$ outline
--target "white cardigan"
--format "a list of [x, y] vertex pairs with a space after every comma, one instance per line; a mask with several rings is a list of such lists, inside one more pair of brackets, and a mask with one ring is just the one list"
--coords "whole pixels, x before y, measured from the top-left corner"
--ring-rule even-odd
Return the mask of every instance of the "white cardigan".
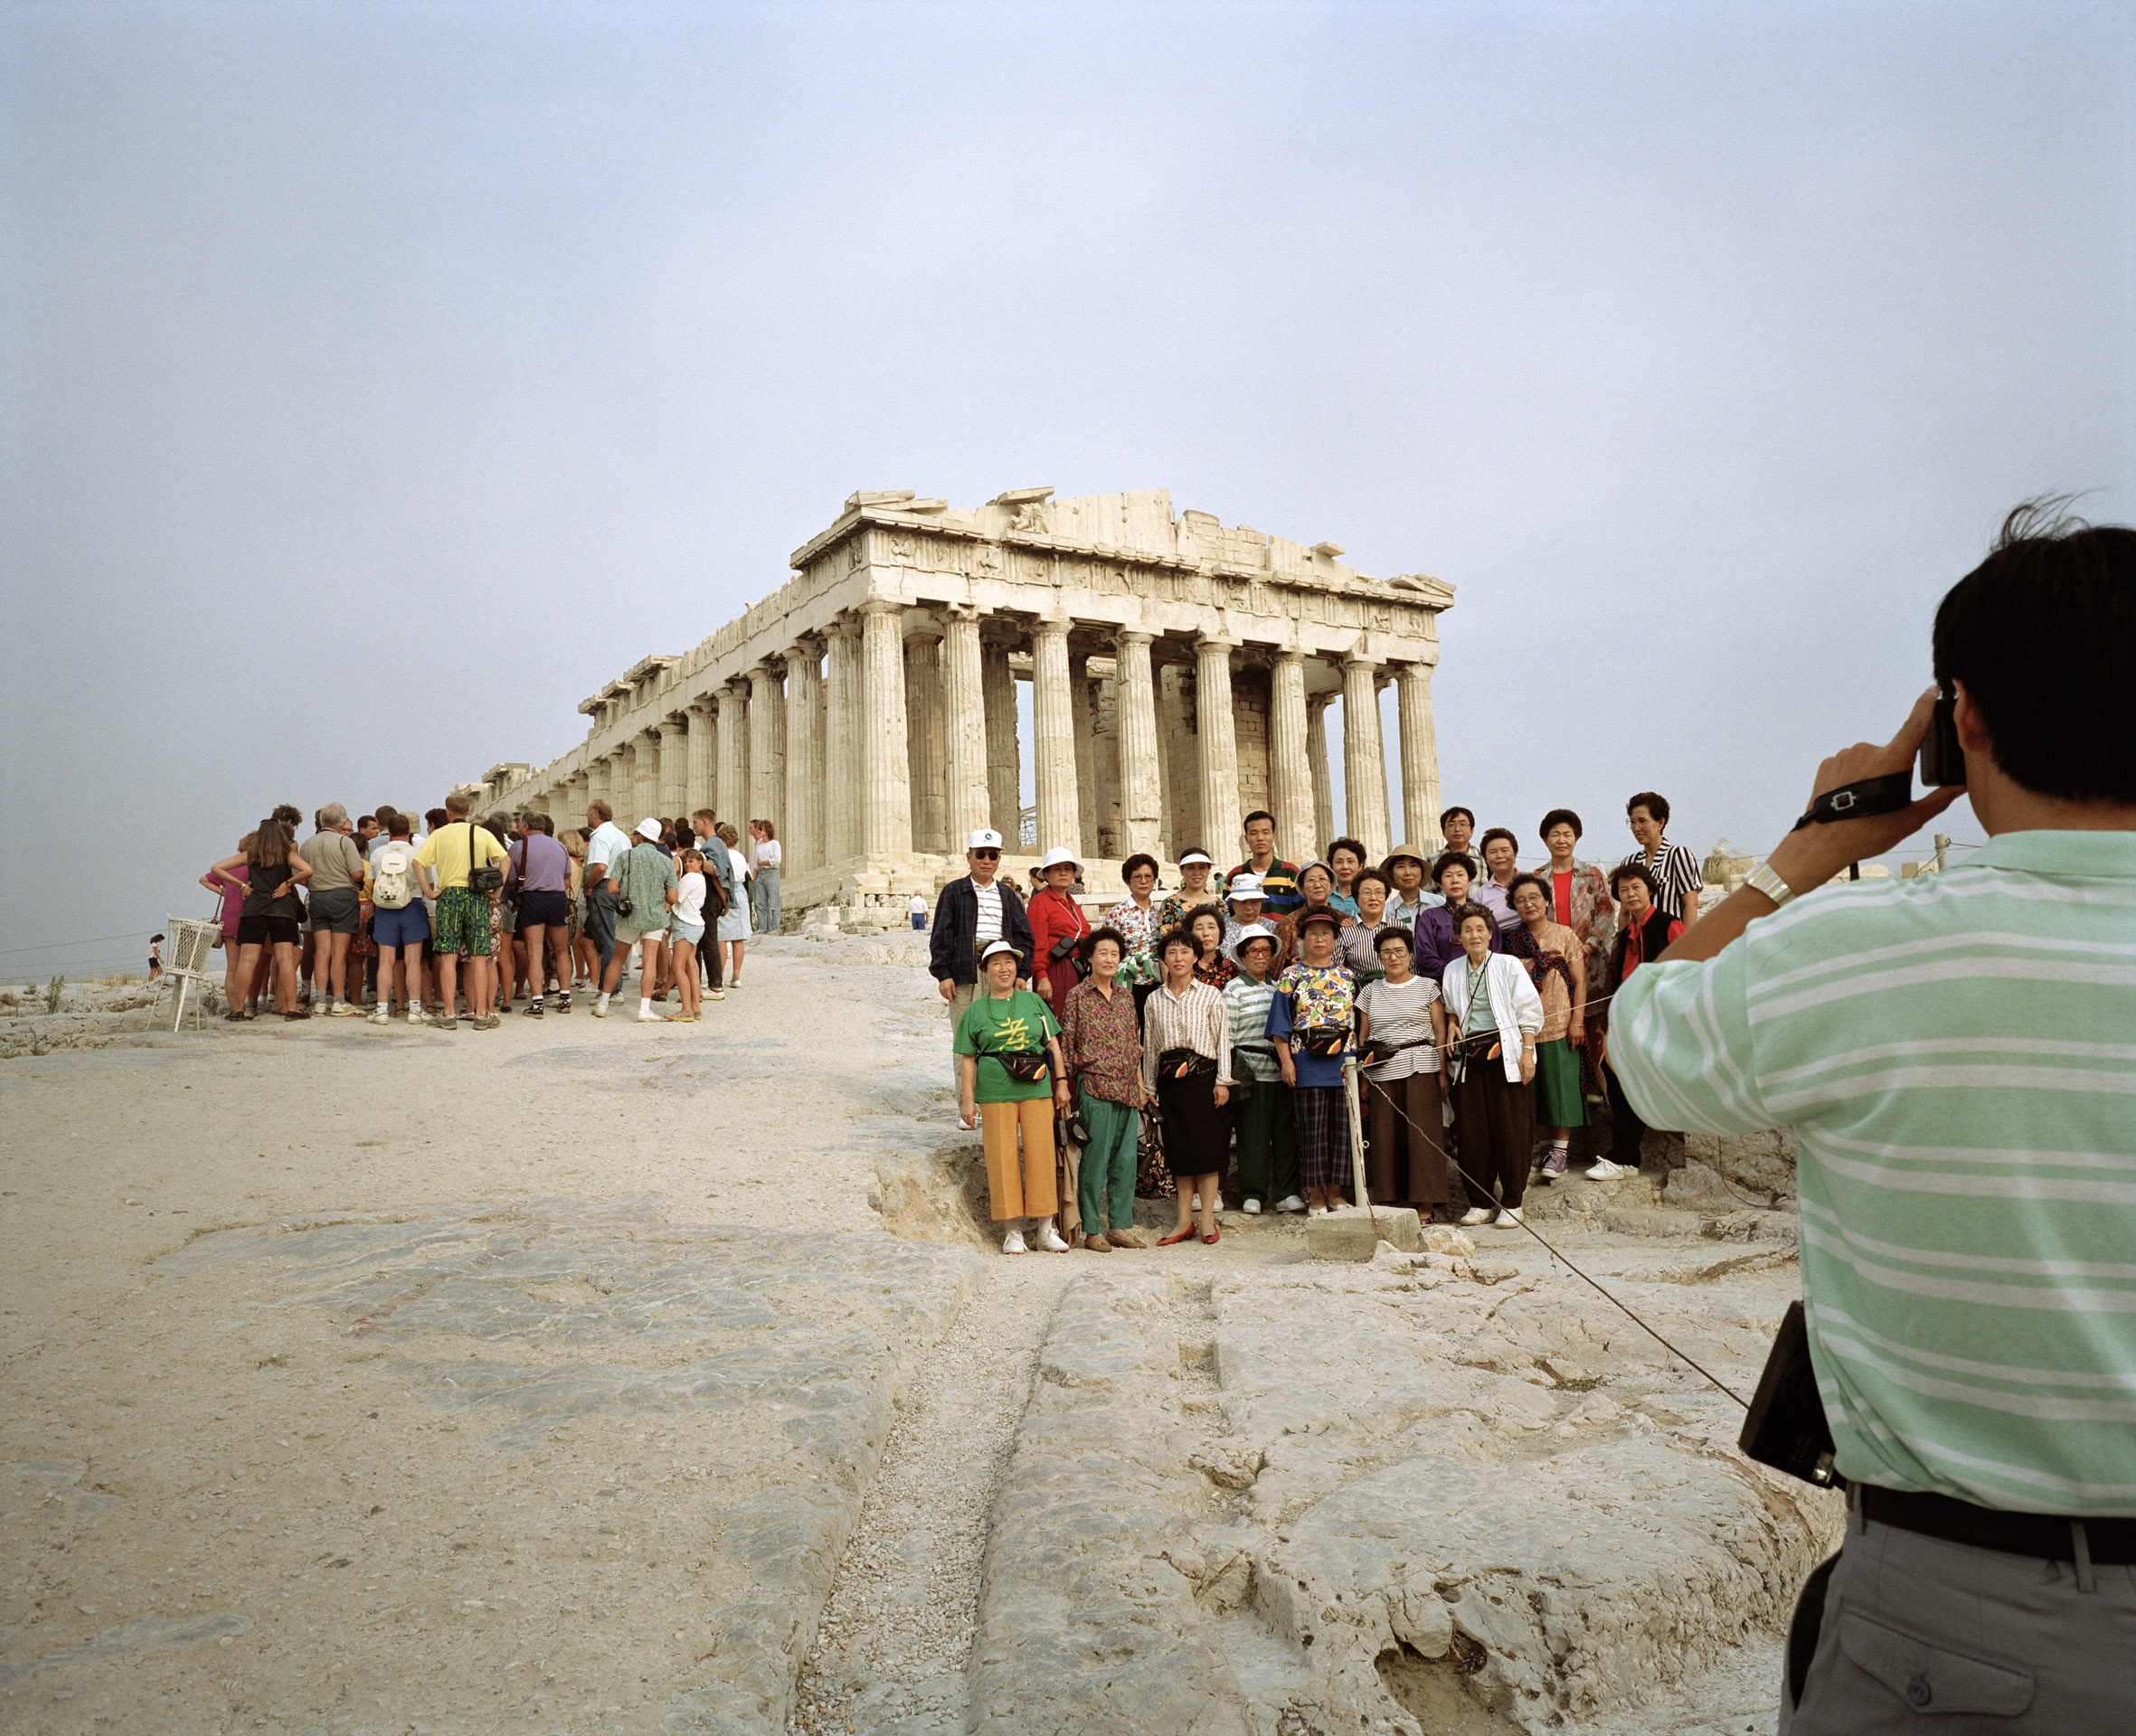
[[[1489, 953], [1485, 965], [1486, 991], [1495, 1024], [1502, 1036], [1511, 1032], [1532, 1036], [1542, 1030], [1545, 1019], [1540, 997], [1523, 964], [1513, 957]], [[1465, 952], [1442, 967], [1442, 999], [1450, 1015], [1458, 1021], [1466, 1016], [1470, 993], [1470, 966]], [[1501, 1060], [1508, 1082], [1520, 1082], [1520, 1043], [1509, 1040], [1503, 1044]]]

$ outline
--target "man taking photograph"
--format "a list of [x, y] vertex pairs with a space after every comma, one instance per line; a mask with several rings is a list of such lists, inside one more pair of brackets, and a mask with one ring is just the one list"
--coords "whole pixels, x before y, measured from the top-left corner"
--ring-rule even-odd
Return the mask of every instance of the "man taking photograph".
[[[2136, 1691], [2136, 1272], [2130, 1232], [2136, 1184], [2136, 530], [2072, 525], [2029, 506], [2012, 514], [1990, 557], [1942, 599], [1933, 634], [1934, 678], [1953, 703], [1965, 778], [1886, 814], [1809, 825], [1786, 835], [1748, 883], [1618, 990], [1610, 1058], [1638, 1112], [1660, 1126], [1718, 1134], [1792, 1126], [1798, 1139], [1801, 1266], [1811, 1361], [1850, 1503], [1845, 1546], [1806, 1586], [1791, 1637], [1780, 1730], [1791, 1735], [1920, 1727], [2032, 1729], [2077, 1736], [2129, 1730]], [[1964, 794], [1990, 840], [1965, 865], [1917, 879], [1825, 885], [1849, 864], [1891, 850]], [[1819, 768], [1812, 797], [1908, 770], [1932, 727], [1933, 689], [1887, 745], [1850, 747]]]

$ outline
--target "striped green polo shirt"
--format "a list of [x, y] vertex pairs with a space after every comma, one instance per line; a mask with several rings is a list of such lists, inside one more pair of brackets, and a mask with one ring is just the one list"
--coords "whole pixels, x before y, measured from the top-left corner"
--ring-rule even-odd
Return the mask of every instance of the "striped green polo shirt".
[[1789, 1125], [1797, 1132], [1802, 1276], [1813, 1363], [1845, 1477], [1895, 1489], [1938, 1492], [1992, 1508], [2082, 1514], [2136, 1515], [2136, 833], [2041, 831], [2000, 835], [1965, 866], [1917, 879], [1822, 889], [1758, 921], [1715, 959], [1642, 967], [1616, 995], [1610, 1057], [1640, 1115], [1659, 1127], [1725, 1135]]

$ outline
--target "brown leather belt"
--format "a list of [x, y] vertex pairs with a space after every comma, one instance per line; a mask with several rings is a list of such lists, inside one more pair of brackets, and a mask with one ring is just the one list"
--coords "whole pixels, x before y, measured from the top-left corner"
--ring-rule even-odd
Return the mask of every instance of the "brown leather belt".
[[1862, 1514], [1869, 1520], [1942, 1540], [2014, 1554], [2070, 1561], [2078, 1560], [2075, 1525], [2082, 1524], [2089, 1561], [2097, 1564], [2136, 1564], [2136, 1517], [2070, 1517], [1988, 1509], [1935, 1493], [1901, 1492], [1867, 1484], [1858, 1486]]

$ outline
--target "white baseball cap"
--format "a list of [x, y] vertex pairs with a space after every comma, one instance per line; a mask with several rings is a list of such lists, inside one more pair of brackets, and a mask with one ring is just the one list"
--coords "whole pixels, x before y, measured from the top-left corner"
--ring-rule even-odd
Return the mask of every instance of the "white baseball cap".
[[993, 956], [997, 953], [1006, 952], [1016, 957], [1021, 964], [1021, 955], [1012, 944], [1005, 939], [996, 939], [982, 950], [979, 961], [982, 967]]
[[1262, 876], [1249, 872], [1235, 876], [1230, 883], [1226, 901], [1233, 901], [1261, 900], [1265, 896]]
[[1039, 871], [1043, 873], [1056, 865], [1080, 866], [1073, 854], [1064, 847], [1056, 846], [1047, 852], [1039, 864]]
[[663, 828], [657, 819], [650, 817], [641, 819], [637, 828], [638, 835], [650, 841], [657, 842], [661, 836]]
[[1204, 852], [1198, 849], [1189, 851], [1179, 859], [1179, 866], [1184, 866], [1198, 863], [1214, 866], [1213, 859]]
[[999, 849], [1003, 847], [1002, 835], [994, 830], [983, 827], [972, 831], [968, 839], [968, 850], [985, 848]]

